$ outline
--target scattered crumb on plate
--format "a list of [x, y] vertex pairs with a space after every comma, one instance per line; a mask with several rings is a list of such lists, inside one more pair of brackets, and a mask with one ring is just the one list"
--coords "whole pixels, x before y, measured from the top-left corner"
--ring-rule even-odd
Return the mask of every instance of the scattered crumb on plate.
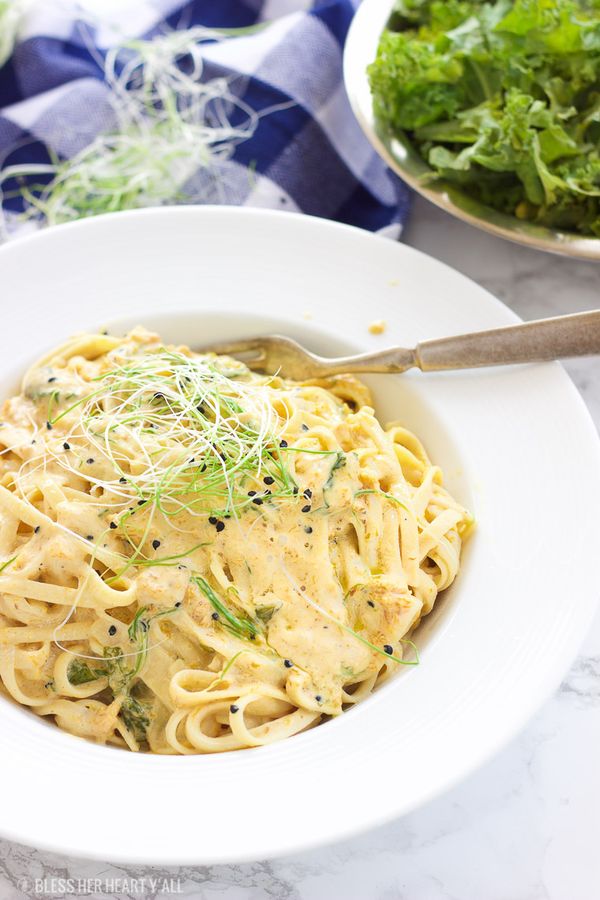
[[383, 334], [386, 329], [386, 322], [383, 320], [373, 320], [368, 327], [369, 332], [374, 335], [378, 335]]

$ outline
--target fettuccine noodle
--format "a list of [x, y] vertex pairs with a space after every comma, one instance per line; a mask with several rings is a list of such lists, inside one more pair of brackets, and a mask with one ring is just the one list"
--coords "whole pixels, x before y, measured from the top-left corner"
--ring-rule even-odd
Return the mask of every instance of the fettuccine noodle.
[[158, 337], [138, 328], [123, 339], [94, 334], [76, 338], [46, 356], [25, 375], [21, 394], [4, 403], [0, 428], [0, 690], [39, 715], [53, 718], [65, 731], [100, 742], [157, 753], [194, 754], [260, 746], [310, 728], [363, 699], [390, 673], [416, 661], [410, 635], [458, 573], [461, 545], [473, 519], [443, 488], [441, 469], [431, 464], [419, 440], [397, 423], [383, 428], [375, 417], [367, 388], [350, 376], [301, 383], [254, 374], [238, 361], [165, 346]]

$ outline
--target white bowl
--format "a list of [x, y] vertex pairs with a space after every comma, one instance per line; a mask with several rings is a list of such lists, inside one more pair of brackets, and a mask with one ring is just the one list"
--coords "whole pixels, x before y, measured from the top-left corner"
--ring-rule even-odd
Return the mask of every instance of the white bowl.
[[[433, 458], [444, 467], [449, 487], [477, 514], [478, 528], [465, 553], [462, 574], [418, 635], [422, 665], [402, 673], [357, 708], [328, 723], [276, 745], [213, 756], [169, 757], [143, 755], [97, 746], [67, 734], [0, 697], [0, 769], [3, 773], [0, 833], [8, 838], [68, 854], [147, 864], [221, 863], [271, 857], [346, 837], [412, 810], [468, 774], [511, 738], [556, 686], [573, 656], [593, 614], [597, 590], [589, 565], [597, 557], [600, 460], [596, 434], [581, 399], [559, 365], [548, 364], [437, 375], [385, 376], [371, 379], [382, 418], [399, 418], [421, 435]], [[73, 332], [121, 318], [161, 328], [166, 339], [192, 343], [275, 330], [289, 333], [319, 351], [358, 350], [508, 324], [516, 317], [481, 288], [445, 266], [409, 248], [350, 227], [286, 213], [230, 208], [176, 208], [117, 214], [58, 227], [0, 248], [0, 279], [4, 300], [0, 355], [6, 393], [14, 388], [15, 376], [33, 357]], [[384, 337], [370, 336], [367, 324], [376, 317], [389, 323]]]

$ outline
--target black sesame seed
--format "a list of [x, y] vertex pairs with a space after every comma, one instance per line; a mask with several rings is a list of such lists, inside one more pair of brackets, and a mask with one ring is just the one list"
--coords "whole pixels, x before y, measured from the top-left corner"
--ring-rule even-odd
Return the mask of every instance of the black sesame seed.
[[368, 600], [367, 603], [367, 605], [373, 608], [375, 608], [375, 604], [372, 600]]
[[218, 621], [219, 619], [220, 618], [218, 613], [217, 612], [213, 612], [211, 615], [211, 617], [214, 621]]
[[248, 491], [248, 495], [249, 497], [253, 497], [255, 496], [257, 492], [254, 490], [250, 490], [252, 491]]
[[321, 703], [323, 698], [322, 697], [322, 696], [318, 694], [316, 695], [315, 696], [315, 700], [319, 703]]
[[138, 500], [138, 506], [140, 506], [144, 505], [146, 501], [142, 499], [143, 500]]
[[157, 539], [156, 539], [152, 541], [152, 545], [153, 549], [157, 550], [160, 546], [161, 545], [161, 541]]
[[391, 655], [393, 652], [393, 648], [391, 645], [387, 644], [383, 646], [383, 649], [386, 654]]
[[109, 527], [109, 528], [114, 530], [115, 529], [118, 527], [116, 523], [114, 522], [110, 522]]
[[92, 541], [94, 540], [94, 536], [92, 535], [87, 535], [86, 538], [86, 540], [91, 542]]
[[293, 667], [293, 662], [289, 659], [284, 659], [284, 665], [286, 668], [290, 668]]
[[308, 488], [306, 488], [303, 493], [306, 498], [308, 499], [312, 498], [312, 491]]
[[313, 528], [310, 526], [306, 526], [305, 525], [304, 530], [306, 534], [310, 534], [313, 532]]
[[126, 483], [127, 479], [124, 477], [120, 477], [119, 480], [120, 483]]
[[266, 485], [270, 485], [274, 484], [275, 480], [272, 476], [265, 476], [263, 480]]
[[308, 431], [309, 429], [308, 425], [307, 425], [304, 423], [301, 425], [302, 431]]
[[177, 608], [181, 607], [182, 603], [182, 601], [176, 601], [174, 605], [175, 605], [176, 609]]
[[216, 530], [217, 532], [221, 532], [223, 531], [225, 527], [225, 523], [221, 521], [218, 521], [216, 525]]
[[94, 458], [89, 457], [86, 461], [87, 464], [90, 465], [94, 463]]
[[231, 704], [230, 707], [230, 712], [233, 714], [237, 713], [239, 711], [239, 707], [237, 705], [233, 704]]
[[52, 425], [49, 421], [46, 421], [46, 426], [47, 430], [52, 430], [53, 426]]
[[311, 508], [311, 506], [309, 505], [304, 505], [301, 510], [303, 513], [307, 513], [310, 512]]
[[51, 376], [53, 377], [48, 378], [47, 383], [53, 383], [57, 380], [55, 376]]
[[218, 520], [217, 519], [215, 516], [210, 516], [208, 522], [212, 525], [216, 525]]
[[297, 495], [299, 490], [297, 486], [294, 486], [293, 490], [293, 494], [296, 495]]
[[260, 497], [254, 497], [252, 500], [253, 503], [257, 505], [262, 505], [263, 503], [263, 499]]
[[195, 462], [195, 458], [193, 457], [188, 460], [188, 464], [193, 464]]
[[283, 448], [287, 448], [288, 446], [288, 444], [286, 440], [281, 440], [280, 443], [280, 447]]
[[114, 636], [117, 632], [117, 628], [115, 625], [111, 625], [108, 630], [108, 633], [110, 636]]
[[40, 530], [40, 526], [39, 525], [34, 528], [34, 533], [37, 534], [38, 534]]
[[63, 445], [64, 450], [70, 450], [70, 445], [68, 442], [64, 442]]
[[205, 463], [201, 466], [200, 471], [201, 473], [205, 472], [207, 468], [207, 464]]

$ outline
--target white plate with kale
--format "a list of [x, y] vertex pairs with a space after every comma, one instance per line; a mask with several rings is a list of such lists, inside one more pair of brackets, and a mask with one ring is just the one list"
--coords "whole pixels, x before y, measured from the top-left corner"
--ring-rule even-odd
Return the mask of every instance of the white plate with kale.
[[451, 5], [428, 0], [416, 3], [387, 0], [364, 0], [356, 12], [344, 49], [344, 79], [353, 110], [368, 139], [389, 166], [415, 190], [451, 214], [490, 233], [546, 251], [590, 259], [600, 259], [600, 227], [597, 96], [600, 85], [600, 56], [595, 38], [600, 22], [598, 6], [578, 0], [549, 0], [543, 4], [512, 0], [483, 3], [473, 0]]
[[4, 784], [0, 831], [7, 838], [70, 854], [146, 864], [221, 863], [281, 855], [349, 836], [415, 808], [471, 771], [510, 738], [556, 685], [583, 635], [596, 604], [587, 564], [597, 546], [595, 511], [600, 498], [598, 441], [582, 402], [558, 364], [458, 373], [291, 381], [276, 373], [256, 374], [232, 358], [202, 352], [211, 341], [276, 332], [291, 335], [325, 356], [486, 328], [514, 321], [513, 314], [469, 280], [407, 247], [348, 227], [292, 214], [207, 207], [127, 212], [52, 229], [0, 249], [0, 274], [9, 305], [2, 334], [3, 394], [0, 433], [0, 714]]

